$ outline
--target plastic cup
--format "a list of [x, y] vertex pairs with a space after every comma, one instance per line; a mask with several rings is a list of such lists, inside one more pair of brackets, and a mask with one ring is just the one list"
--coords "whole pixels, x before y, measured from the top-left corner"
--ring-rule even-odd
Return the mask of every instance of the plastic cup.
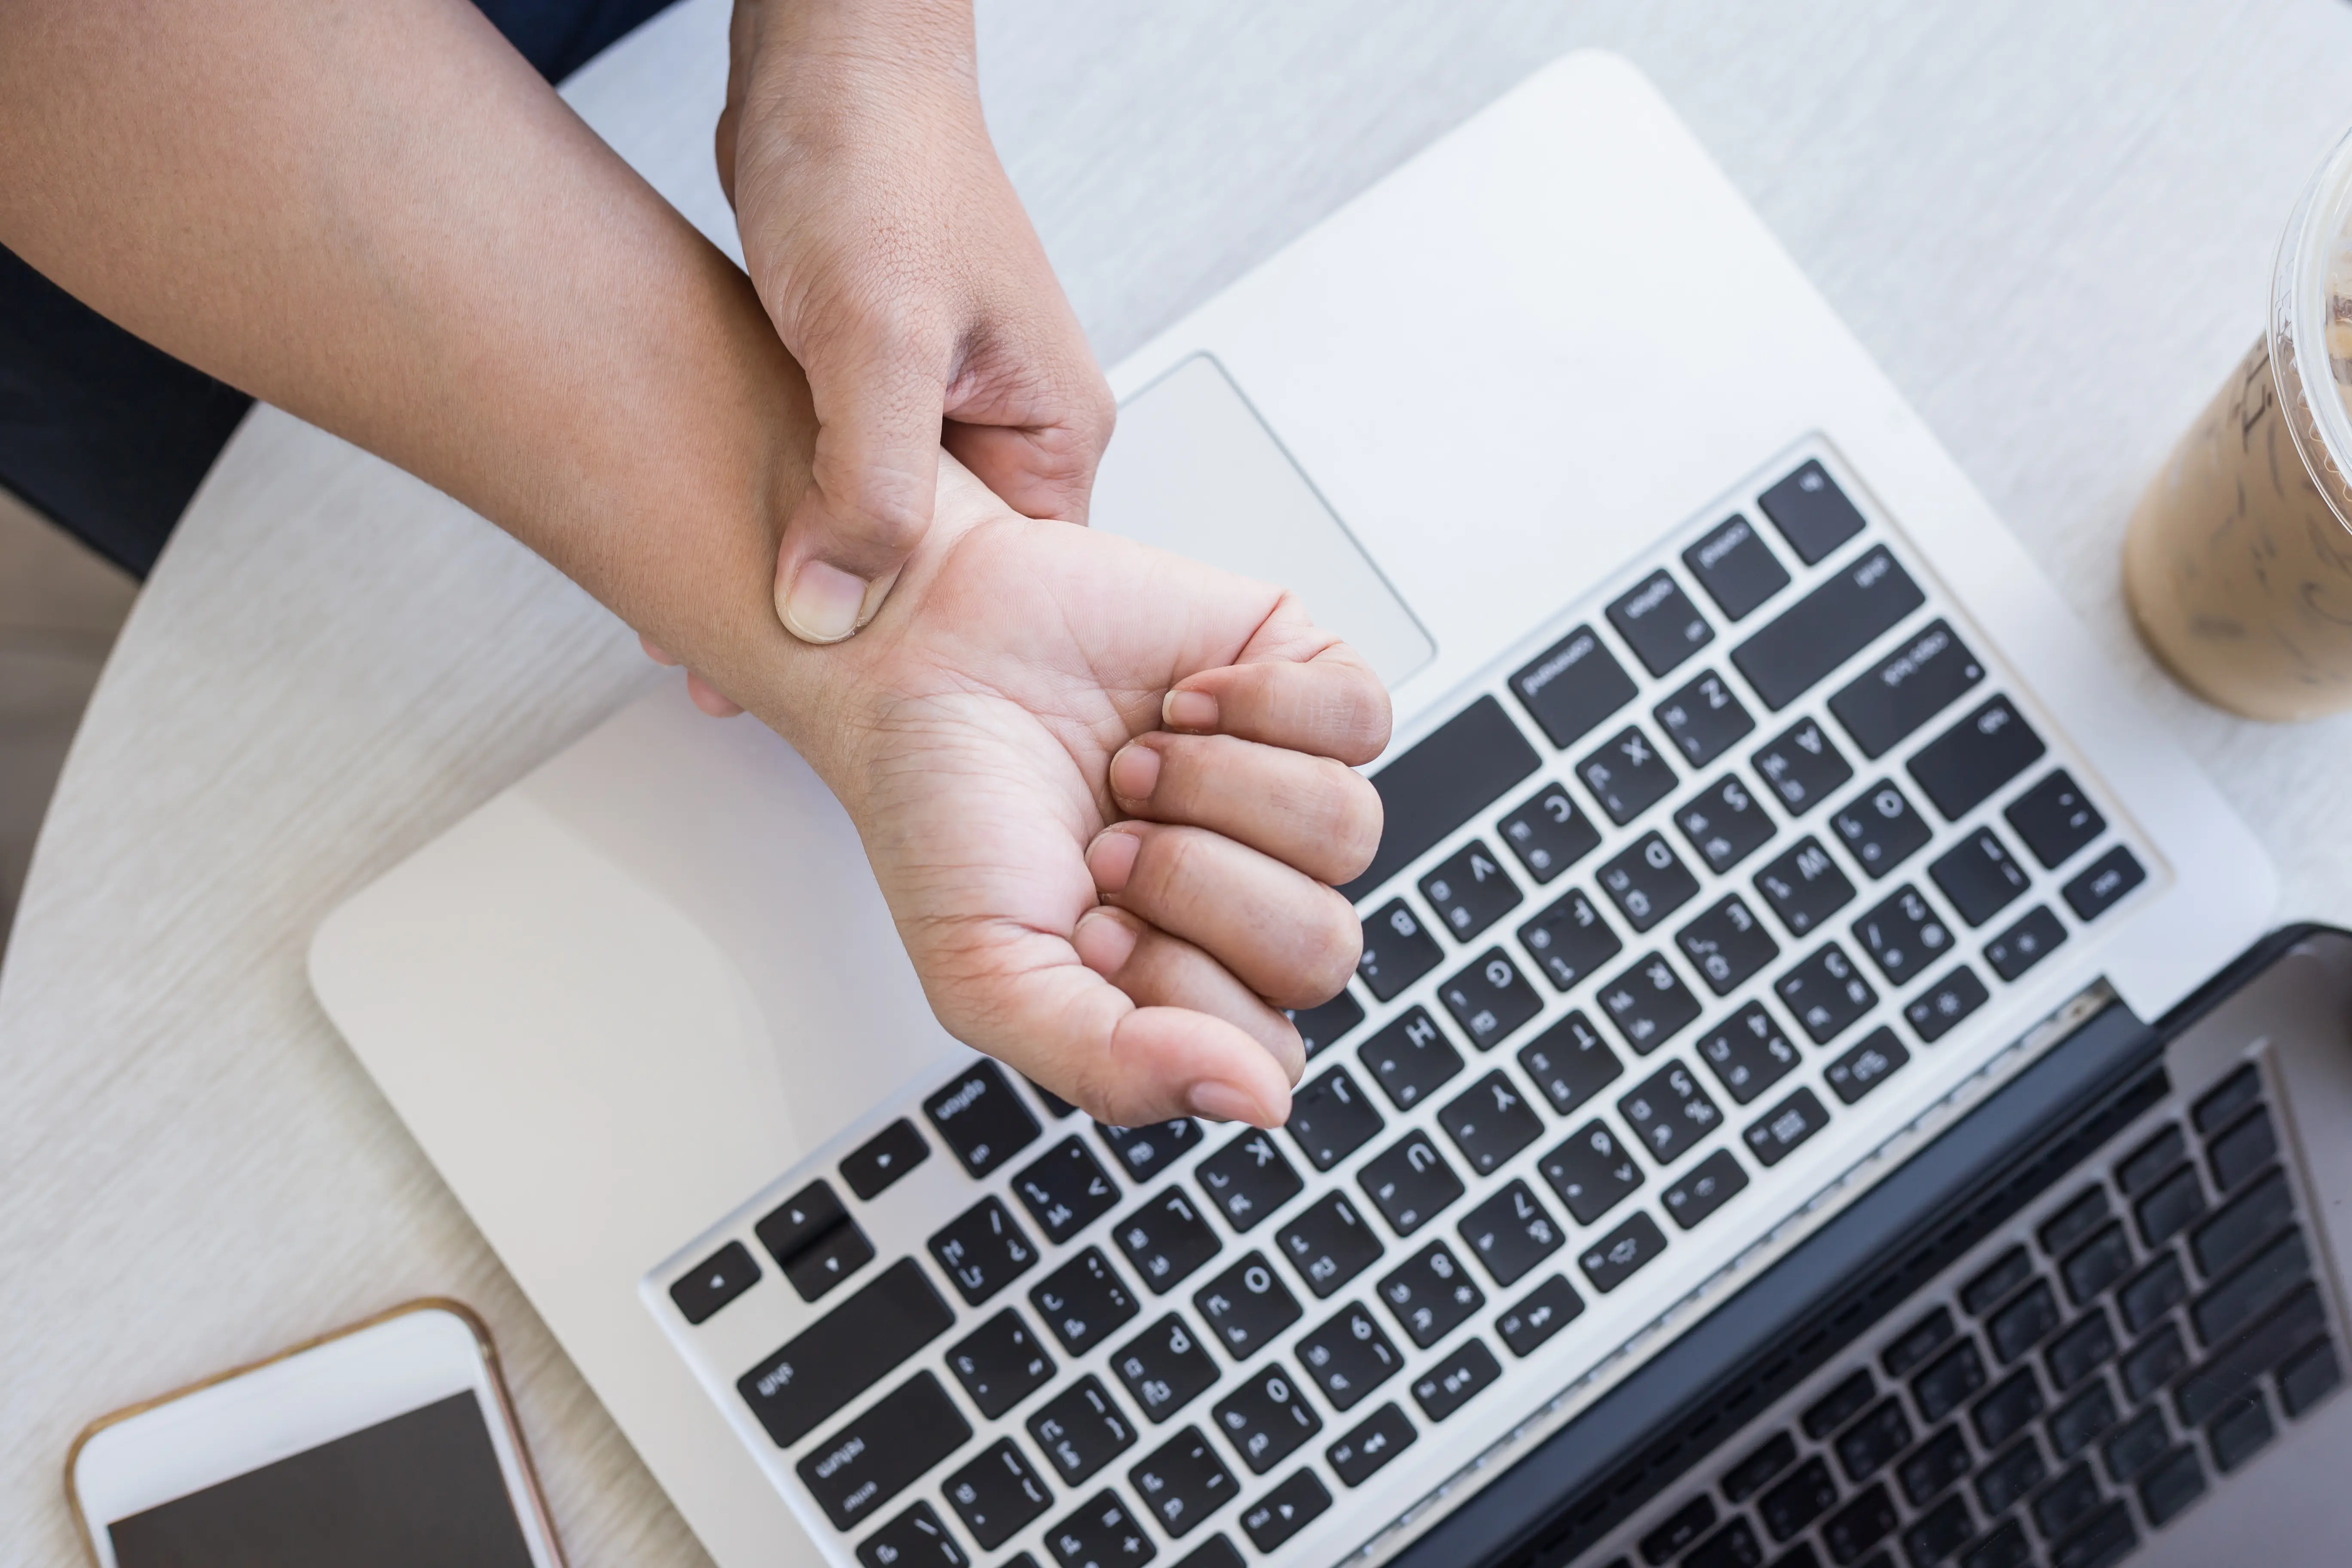
[[2178, 681], [2206, 700], [2247, 717], [2273, 721], [2310, 720], [2352, 707], [2352, 135], [2332, 152], [2289, 220], [2274, 265], [2268, 329], [2179, 444], [2132, 515], [2124, 554], [2126, 596], [2141, 637]]

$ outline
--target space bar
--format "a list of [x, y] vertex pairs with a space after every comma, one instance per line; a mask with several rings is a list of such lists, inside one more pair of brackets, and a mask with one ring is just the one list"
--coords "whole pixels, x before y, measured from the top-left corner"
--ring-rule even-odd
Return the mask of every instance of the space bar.
[[742, 1376], [736, 1386], [778, 1447], [789, 1446], [856, 1398], [952, 1324], [953, 1313], [911, 1258], [904, 1258]]
[[1538, 767], [1538, 754], [1495, 698], [1485, 696], [1370, 776], [1386, 813], [1382, 836], [1370, 868], [1339, 890], [1352, 902], [1361, 899]]

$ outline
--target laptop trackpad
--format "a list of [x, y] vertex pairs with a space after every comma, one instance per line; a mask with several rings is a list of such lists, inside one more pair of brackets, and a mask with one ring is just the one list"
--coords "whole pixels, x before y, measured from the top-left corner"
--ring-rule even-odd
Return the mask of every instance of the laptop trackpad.
[[1198, 353], [1121, 405], [1118, 429], [1100, 467], [1091, 508], [1094, 526], [1238, 574], [1280, 584], [1297, 594], [1318, 622], [1347, 638], [1391, 689], [1422, 668], [1435, 653], [1433, 641], [1215, 360]]

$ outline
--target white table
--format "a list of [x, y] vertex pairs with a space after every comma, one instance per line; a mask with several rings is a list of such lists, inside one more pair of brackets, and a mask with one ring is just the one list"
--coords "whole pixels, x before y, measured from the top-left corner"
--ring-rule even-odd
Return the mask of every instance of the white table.
[[[70, 1436], [89, 1416], [414, 1294], [452, 1292], [493, 1323], [575, 1563], [698, 1561], [687, 1531], [320, 1012], [303, 978], [304, 944], [326, 910], [654, 679], [625, 630], [548, 568], [430, 490], [267, 409], [233, 441], [145, 590], [88, 715], [38, 851], [0, 994], [0, 1561], [65, 1563], [77, 1551], [57, 1479]], [[1005, 160], [1105, 363], [1110, 363], [1549, 58], [1579, 44], [1619, 48], [1650, 73], [1944, 439], [2080, 614], [2267, 840], [2284, 872], [2284, 914], [2352, 922], [2352, 835], [2336, 830], [2352, 721], [2282, 731], [2230, 721], [2168, 688], [2133, 641], [2116, 587], [2119, 531], [2141, 482], [2259, 328], [2272, 247], [2300, 184], [2352, 110], [2352, 11], [2336, 0], [1748, 0], [1748, 5], [1360, 0], [1018, 0], [982, 7], [984, 93]], [[723, 69], [724, 0], [691, 0], [585, 72], [573, 94], [597, 126], [700, 222], [725, 222], [707, 159]]]

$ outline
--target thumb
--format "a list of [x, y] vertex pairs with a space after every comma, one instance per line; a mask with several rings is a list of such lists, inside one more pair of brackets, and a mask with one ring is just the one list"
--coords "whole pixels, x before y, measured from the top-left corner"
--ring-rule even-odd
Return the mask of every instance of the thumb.
[[827, 360], [808, 365], [814, 407], [818, 422], [809, 486], [788, 520], [779, 553], [775, 592], [776, 610], [787, 629], [807, 643], [840, 642], [867, 623], [879, 609], [904, 563], [930, 526], [939, 465], [945, 368], [926, 354], [865, 354], [845, 364]]

